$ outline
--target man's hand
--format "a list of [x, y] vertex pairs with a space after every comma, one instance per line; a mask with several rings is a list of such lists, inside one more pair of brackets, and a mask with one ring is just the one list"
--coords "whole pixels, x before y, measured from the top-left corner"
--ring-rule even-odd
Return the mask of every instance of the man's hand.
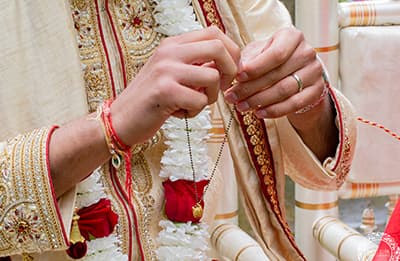
[[237, 74], [240, 55], [240, 49], [232, 40], [215, 27], [211, 27], [202, 30], [188, 33], [173, 37], [166, 38], [155, 51], [136, 77], [116, 100], [111, 107], [114, 125], [118, 134], [126, 144], [133, 144], [141, 142], [151, 137], [157, 131], [167, 118], [173, 115], [181, 118], [186, 113], [191, 117], [195, 116], [207, 105], [216, 101], [220, 87], [226, 89], [230, 84]]

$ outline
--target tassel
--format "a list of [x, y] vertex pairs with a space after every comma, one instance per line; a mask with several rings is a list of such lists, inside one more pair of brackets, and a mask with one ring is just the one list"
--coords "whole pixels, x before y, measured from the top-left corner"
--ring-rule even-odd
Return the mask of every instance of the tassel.
[[84, 237], [81, 235], [78, 223], [79, 218], [80, 218], [76, 211], [75, 212], [73, 216], [72, 223], [72, 225], [70, 235], [70, 243], [71, 243], [68, 250], [67, 249], [67, 253], [71, 258], [75, 259], [79, 259], [86, 255], [87, 249], [87, 245]]

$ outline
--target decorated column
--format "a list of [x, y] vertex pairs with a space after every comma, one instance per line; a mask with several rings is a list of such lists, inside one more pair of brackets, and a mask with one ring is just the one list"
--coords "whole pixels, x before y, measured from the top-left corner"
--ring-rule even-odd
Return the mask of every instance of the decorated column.
[[[339, 38], [337, 10], [337, 0], [297, 0], [295, 13], [296, 17], [295, 26], [303, 31], [306, 39], [314, 48], [325, 65], [330, 78], [330, 84], [334, 87], [338, 87], [338, 70]], [[337, 201], [338, 197], [336, 192], [325, 192], [309, 190], [296, 184], [296, 188], [295, 197], [296, 201], [295, 214], [295, 231], [296, 241], [306, 257], [309, 261], [318, 260], [331, 261], [336, 260], [332, 255], [322, 248], [318, 242], [312, 237], [312, 227], [315, 220], [323, 216], [329, 215], [337, 217], [338, 213]]]

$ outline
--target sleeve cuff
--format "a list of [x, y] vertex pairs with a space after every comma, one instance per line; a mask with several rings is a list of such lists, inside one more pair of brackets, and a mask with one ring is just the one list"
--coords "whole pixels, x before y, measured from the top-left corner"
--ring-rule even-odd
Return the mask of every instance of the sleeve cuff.
[[324, 160], [322, 165], [320, 162], [309, 148], [303, 142], [301, 138], [294, 129], [286, 117], [275, 120], [280, 133], [280, 141], [282, 146], [285, 163], [285, 172], [290, 174], [292, 179], [301, 185], [307, 188], [317, 190], [337, 190], [342, 184], [349, 171], [351, 162], [354, 152], [356, 137], [356, 125], [352, 107], [345, 97], [333, 88], [329, 88], [329, 93], [334, 103], [337, 112], [336, 123], [339, 130], [339, 143], [334, 157], [330, 157]]
[[2, 144], [0, 159], [2, 175], [0, 179], [0, 188], [2, 191], [0, 201], [0, 256], [13, 255], [27, 253], [38, 253], [51, 250], [60, 250], [68, 248], [68, 241], [58, 205], [53, 188], [50, 173], [48, 148], [51, 135], [56, 127], [39, 129], [27, 134], [18, 136]]

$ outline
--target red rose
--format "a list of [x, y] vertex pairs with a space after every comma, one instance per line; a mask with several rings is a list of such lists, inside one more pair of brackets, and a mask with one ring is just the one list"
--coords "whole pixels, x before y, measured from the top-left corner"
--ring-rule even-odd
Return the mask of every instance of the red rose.
[[96, 203], [84, 208], [81, 208], [77, 213], [80, 217], [78, 221], [79, 227], [81, 234], [86, 240], [90, 240], [92, 238], [99, 238], [108, 236], [112, 233], [118, 221], [118, 215], [111, 209], [111, 205], [110, 200], [102, 198]]
[[[201, 219], [193, 217], [192, 207], [196, 205], [197, 201], [195, 201], [203, 198], [204, 187], [208, 184], [209, 180], [204, 180], [196, 182], [197, 192], [197, 196], [196, 198], [194, 187], [194, 181], [182, 180], [172, 181], [168, 180], [164, 181], [163, 184], [165, 191], [165, 212], [167, 216], [171, 221], [178, 222], [186, 222], [190, 221], [198, 223]], [[202, 199], [200, 203], [204, 209], [204, 203]]]

